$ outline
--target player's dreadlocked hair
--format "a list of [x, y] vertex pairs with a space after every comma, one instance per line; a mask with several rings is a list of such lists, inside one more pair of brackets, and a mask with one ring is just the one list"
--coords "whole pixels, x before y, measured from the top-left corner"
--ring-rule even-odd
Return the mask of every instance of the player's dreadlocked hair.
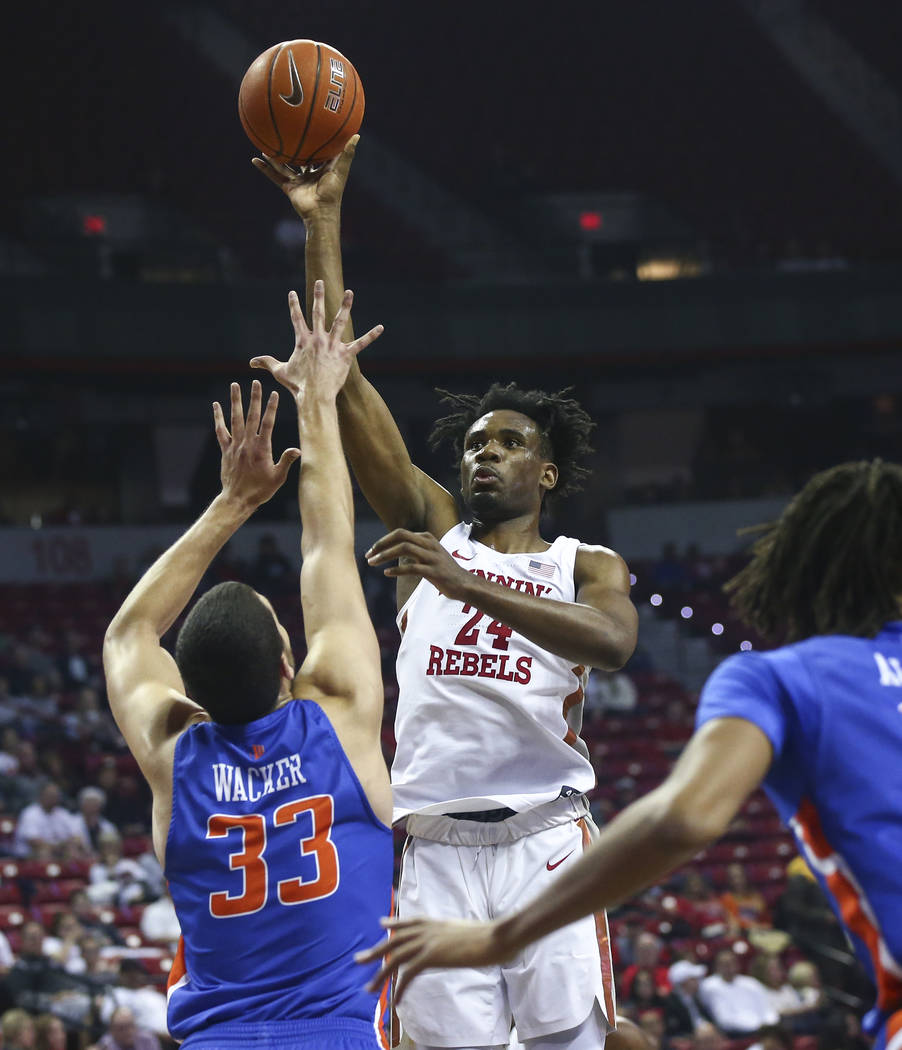
[[458, 465], [462, 456], [465, 435], [474, 422], [486, 413], [500, 409], [517, 411], [533, 420], [543, 436], [544, 452], [558, 467], [558, 483], [548, 497], [565, 497], [581, 489], [584, 478], [591, 472], [579, 463], [579, 458], [593, 451], [588, 437], [595, 424], [578, 402], [566, 396], [572, 387], [553, 393], [537, 390], [526, 390], [512, 382], [505, 385], [494, 382], [482, 396], [452, 393], [438, 388], [444, 403], [458, 410], [436, 421], [429, 439], [431, 448], [435, 450], [446, 441], [451, 441]]
[[747, 624], [770, 640], [792, 642], [816, 635], [843, 634], [873, 638], [886, 621], [899, 618], [902, 595], [902, 467], [878, 460], [844, 463], [815, 475], [793, 499], [776, 522], [744, 531], [761, 533], [752, 550], [752, 561], [724, 586], [732, 594], [731, 604]]

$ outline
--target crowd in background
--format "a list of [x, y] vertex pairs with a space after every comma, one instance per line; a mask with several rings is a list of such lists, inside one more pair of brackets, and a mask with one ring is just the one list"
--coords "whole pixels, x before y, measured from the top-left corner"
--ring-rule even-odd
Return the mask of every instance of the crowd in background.
[[[50, 630], [43, 621], [37, 586], [29, 618], [0, 634], [0, 1025], [5, 1050], [30, 1047], [148, 1050], [168, 1046], [163, 988], [179, 935], [178, 923], [149, 839], [150, 794], [109, 713], [99, 659], [99, 640], [80, 631], [77, 607]], [[837, 923], [814, 879], [781, 833], [769, 829], [775, 864], [752, 863], [763, 822], [776, 819], [761, 796], [752, 801], [728, 848], [731, 863], [713, 853], [610, 916], [620, 1011], [640, 1023], [655, 1050], [792, 1050], [864, 1050], [859, 1020], [870, 989], [854, 966]], [[646, 652], [619, 675], [593, 675], [586, 701], [584, 733], [599, 772], [599, 784], [591, 799], [594, 818], [602, 824], [663, 776], [691, 731], [694, 696], [650, 662]], [[249, 565], [224, 552], [201, 586], [227, 578], [246, 578], [270, 597], [297, 634], [297, 579], [293, 565], [269, 537]], [[393, 753], [394, 661], [397, 642], [390, 586], [378, 573], [368, 575], [367, 596], [382, 647], [386, 690], [385, 753]], [[669, 550], [644, 570], [650, 586], [679, 595], [699, 572], [711, 591], [718, 587], [728, 563]], [[110, 616], [117, 599], [109, 584], [96, 585]]]

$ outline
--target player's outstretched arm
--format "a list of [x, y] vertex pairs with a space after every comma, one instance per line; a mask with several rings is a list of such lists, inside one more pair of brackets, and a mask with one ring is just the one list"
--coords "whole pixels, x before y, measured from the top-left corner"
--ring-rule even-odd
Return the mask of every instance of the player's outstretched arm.
[[[343, 444], [364, 496], [387, 528], [425, 529], [440, 536], [460, 520], [452, 495], [412, 464], [407, 447], [383, 398], [362, 373], [355, 359], [337, 402]], [[297, 173], [291, 168], [268, 159], [254, 157], [253, 164], [286, 194], [306, 228], [306, 278], [308, 315], [312, 308], [315, 281], [325, 282], [325, 317], [334, 317], [342, 301], [343, 281], [340, 235], [341, 201], [359, 137], [355, 134], [338, 157], [313, 173]], [[344, 330], [345, 342], [354, 339], [350, 319]]]
[[387, 961], [370, 986], [375, 987], [403, 967], [396, 989], [396, 1004], [415, 975], [428, 968], [495, 965], [507, 960], [535, 940], [586, 915], [615, 906], [654, 883], [723, 834], [745, 800], [764, 778], [772, 760], [772, 745], [760, 728], [744, 719], [730, 717], [710, 720], [695, 733], [667, 780], [661, 786], [628, 807], [607, 826], [582, 858], [524, 910], [493, 922], [452, 922], [423, 919], [384, 920], [392, 936], [356, 958], [363, 963], [384, 956]]
[[299, 501], [302, 524], [301, 596], [308, 653], [296, 681], [296, 695], [310, 683], [318, 694], [351, 702], [369, 736], [381, 726], [383, 691], [379, 648], [366, 606], [355, 557], [353, 501], [350, 480], [341, 444], [335, 401], [354, 356], [382, 333], [381, 325], [347, 345], [342, 339], [354, 295], [347, 291], [330, 331], [325, 329], [323, 283], [317, 281], [312, 312], [312, 329], [307, 327], [296, 292], [289, 294], [289, 308], [295, 332], [295, 347], [285, 363], [271, 357], [255, 358], [251, 365], [268, 370], [292, 395], [296, 403], [302, 456], [299, 480]]
[[222, 490], [195, 524], [149, 568], [127, 597], [105, 633], [103, 659], [111, 710], [129, 747], [152, 786], [167, 772], [159, 767], [161, 745], [176, 736], [190, 721], [202, 716], [202, 710], [186, 698], [183, 681], [171, 655], [160, 644], [160, 640], [188, 603], [202, 576], [220, 549], [261, 504], [267, 501], [284, 482], [291, 464], [301, 455], [298, 449], [287, 449], [276, 464], [272, 460], [271, 437], [279, 395], [273, 394], [262, 412], [262, 388], [254, 381], [246, 420], [238, 383], [231, 385], [231, 425], [227, 429], [220, 404], [214, 404], [215, 431], [222, 455], [221, 472]]

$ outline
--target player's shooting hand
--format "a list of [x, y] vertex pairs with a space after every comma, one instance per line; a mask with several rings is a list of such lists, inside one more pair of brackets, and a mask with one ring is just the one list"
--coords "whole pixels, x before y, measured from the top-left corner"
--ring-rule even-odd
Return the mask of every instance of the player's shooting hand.
[[315, 282], [312, 318], [313, 324], [312, 331], [307, 327], [296, 291], [289, 292], [289, 309], [295, 333], [295, 345], [290, 358], [283, 362], [271, 356], [256, 357], [250, 361], [251, 368], [266, 369], [297, 398], [319, 398], [325, 401], [334, 400], [346, 380], [352, 361], [357, 354], [382, 334], [383, 326], [379, 325], [347, 345], [340, 338], [347, 324], [353, 299], [353, 292], [346, 290], [339, 310], [329, 330], [325, 330], [324, 307], [325, 292], [323, 280]]
[[430, 532], [414, 532], [404, 529], [396, 529], [375, 542], [365, 555], [368, 564], [374, 568], [398, 559], [400, 564], [384, 569], [384, 575], [391, 577], [418, 575], [427, 579], [444, 595], [451, 598], [461, 597], [460, 589], [469, 582], [469, 575]]
[[409, 983], [422, 971], [428, 968], [496, 965], [506, 961], [512, 953], [500, 941], [496, 923], [459, 920], [440, 921], [425, 919], [383, 919], [381, 924], [391, 931], [390, 936], [369, 949], [355, 954], [355, 961], [364, 964], [384, 958], [382, 967], [366, 986], [369, 991], [376, 991], [403, 967], [395, 988], [394, 1003], [400, 1002]]
[[273, 391], [262, 414], [262, 389], [259, 381], [253, 380], [246, 420], [244, 414], [239, 383], [231, 383], [231, 414], [230, 427], [226, 427], [222, 407], [218, 401], [213, 404], [215, 434], [221, 450], [221, 480], [223, 495], [255, 507], [269, 500], [284, 482], [292, 463], [302, 455], [297, 447], [285, 449], [277, 463], [273, 462], [271, 439], [278, 402], [278, 393]]
[[286, 194], [298, 215], [306, 221], [321, 212], [338, 211], [351, 165], [360, 136], [354, 134], [340, 154], [325, 164], [309, 172], [299, 172], [289, 166], [265, 156], [252, 158], [253, 165]]

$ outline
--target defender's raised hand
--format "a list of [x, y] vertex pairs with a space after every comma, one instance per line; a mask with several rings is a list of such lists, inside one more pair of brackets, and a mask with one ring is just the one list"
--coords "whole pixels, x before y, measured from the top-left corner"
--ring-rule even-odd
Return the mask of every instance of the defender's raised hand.
[[246, 420], [244, 414], [240, 387], [238, 383], [231, 383], [231, 411], [230, 428], [225, 425], [222, 407], [218, 401], [213, 404], [215, 434], [222, 454], [221, 469], [222, 490], [224, 495], [255, 507], [269, 500], [284, 482], [292, 463], [302, 455], [297, 447], [285, 449], [277, 463], [272, 460], [272, 434], [279, 397], [276, 391], [272, 392], [262, 413], [262, 388], [259, 381], [253, 380]]
[[289, 166], [265, 156], [252, 158], [253, 165], [286, 194], [298, 215], [305, 220], [311, 218], [319, 211], [339, 208], [359, 136], [354, 134], [339, 155], [327, 163], [311, 171], [297, 171]]
[[347, 324], [353, 299], [353, 292], [346, 290], [339, 310], [330, 329], [326, 332], [324, 316], [324, 283], [317, 280], [314, 290], [312, 331], [307, 327], [296, 292], [289, 292], [289, 309], [295, 333], [295, 346], [290, 358], [285, 363], [270, 356], [256, 357], [250, 361], [251, 367], [267, 370], [296, 397], [317, 397], [327, 400], [334, 400], [344, 383], [354, 357], [383, 333], [383, 325], [378, 325], [359, 338], [348, 344], [342, 343], [341, 336]]

